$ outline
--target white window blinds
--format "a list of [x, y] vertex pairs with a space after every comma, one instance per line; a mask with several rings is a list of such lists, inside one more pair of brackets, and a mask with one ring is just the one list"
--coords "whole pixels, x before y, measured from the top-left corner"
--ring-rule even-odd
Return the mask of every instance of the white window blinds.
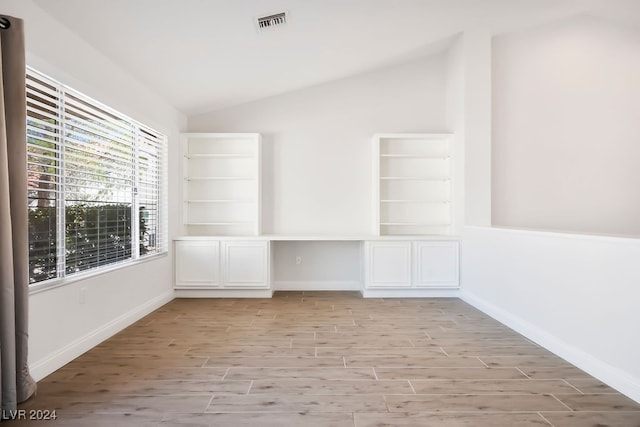
[[153, 254], [166, 251], [167, 242], [163, 216], [163, 184], [166, 138], [159, 133], [29, 68], [27, 74], [27, 132], [29, 200], [30, 283], [36, 283], [114, 264], [127, 262]]

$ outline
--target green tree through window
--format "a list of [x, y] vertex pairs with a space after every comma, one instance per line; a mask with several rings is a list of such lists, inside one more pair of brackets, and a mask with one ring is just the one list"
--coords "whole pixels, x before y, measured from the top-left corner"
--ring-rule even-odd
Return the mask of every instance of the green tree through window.
[[29, 68], [27, 78], [27, 125], [30, 280], [32, 284], [118, 263], [126, 262], [166, 250], [162, 221], [161, 196], [165, 142], [164, 136], [93, 100]]

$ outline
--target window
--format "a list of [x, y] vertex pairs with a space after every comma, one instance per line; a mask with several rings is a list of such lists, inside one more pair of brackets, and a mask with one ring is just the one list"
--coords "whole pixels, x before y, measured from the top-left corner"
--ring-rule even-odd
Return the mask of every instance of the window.
[[167, 246], [163, 207], [164, 190], [163, 185], [166, 139], [163, 135], [29, 68], [26, 75], [27, 91], [27, 142], [29, 229], [29, 259], [30, 285], [53, 279], [60, 279], [81, 272], [127, 262], [166, 251]]

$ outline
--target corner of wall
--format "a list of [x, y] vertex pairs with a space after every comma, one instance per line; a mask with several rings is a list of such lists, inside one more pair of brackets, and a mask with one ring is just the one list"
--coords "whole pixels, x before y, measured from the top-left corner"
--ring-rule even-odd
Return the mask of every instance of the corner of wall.
[[614, 388], [640, 404], [640, 379], [632, 377], [625, 372], [589, 354], [531, 323], [520, 318], [516, 315], [493, 304], [489, 301], [473, 293], [461, 288], [459, 295], [462, 300], [555, 354]]
[[36, 382], [41, 380], [63, 366], [102, 342], [170, 301], [174, 299], [174, 291], [170, 290], [127, 312], [105, 324], [84, 335], [37, 361], [30, 363], [30, 371]]

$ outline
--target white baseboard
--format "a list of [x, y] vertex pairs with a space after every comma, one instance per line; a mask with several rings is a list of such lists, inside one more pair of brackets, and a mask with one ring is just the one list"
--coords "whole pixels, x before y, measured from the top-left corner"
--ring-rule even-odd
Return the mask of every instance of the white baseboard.
[[358, 281], [274, 281], [272, 284], [275, 291], [358, 291], [362, 289], [362, 284]]
[[417, 289], [363, 289], [361, 292], [364, 298], [454, 298], [459, 296], [459, 288], [451, 289]]
[[35, 380], [39, 381], [84, 353], [160, 307], [174, 299], [174, 292], [172, 290], [162, 294], [155, 298], [129, 311], [76, 340], [43, 358], [30, 364], [30, 373]]
[[478, 296], [462, 290], [459, 297], [464, 301], [550, 351], [632, 399], [640, 404], [640, 378], [635, 378], [623, 371], [610, 365], [567, 343], [563, 340], [546, 331], [541, 329], [510, 312], [489, 302]]
[[175, 289], [175, 298], [271, 298], [274, 290], [268, 289]]

